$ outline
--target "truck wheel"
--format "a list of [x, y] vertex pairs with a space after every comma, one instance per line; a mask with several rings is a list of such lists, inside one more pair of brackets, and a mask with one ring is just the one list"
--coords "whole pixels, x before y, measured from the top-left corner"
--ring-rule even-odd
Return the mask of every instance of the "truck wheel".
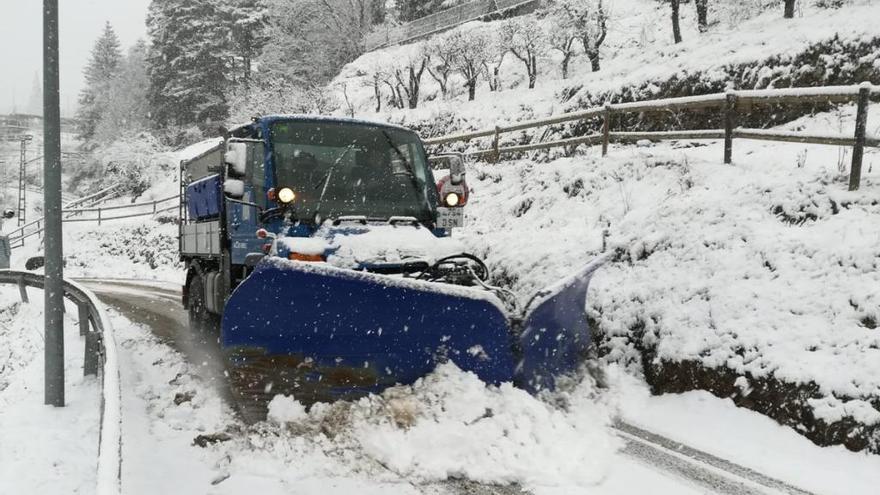
[[189, 299], [188, 312], [189, 325], [191, 330], [201, 333], [205, 333], [217, 330], [218, 324], [218, 318], [210, 313], [207, 309], [205, 302], [205, 297], [204, 282], [200, 274], [195, 274], [190, 282], [188, 290]]

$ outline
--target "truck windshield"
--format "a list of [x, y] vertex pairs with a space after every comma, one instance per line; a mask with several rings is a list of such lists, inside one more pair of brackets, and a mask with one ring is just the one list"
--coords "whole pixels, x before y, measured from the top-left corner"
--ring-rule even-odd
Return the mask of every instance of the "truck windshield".
[[423, 221], [431, 219], [431, 191], [433, 186], [420, 140], [414, 132], [374, 125], [325, 121], [289, 121], [275, 123], [271, 129], [276, 188], [290, 187], [297, 194], [294, 203], [296, 215], [300, 219], [313, 218], [320, 204], [320, 215], [324, 218], [335, 218], [346, 215], [357, 215], [385, 219], [395, 216], [411, 216]]

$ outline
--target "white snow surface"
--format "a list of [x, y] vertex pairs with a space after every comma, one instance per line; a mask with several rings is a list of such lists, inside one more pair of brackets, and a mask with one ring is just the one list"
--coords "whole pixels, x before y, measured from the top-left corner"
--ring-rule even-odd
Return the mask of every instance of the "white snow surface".
[[60, 408], [44, 405], [43, 367], [43, 291], [30, 289], [30, 303], [21, 303], [16, 286], [0, 286], [0, 447], [0, 493], [51, 493], [94, 494], [96, 489], [101, 398], [99, 381], [94, 377], [84, 377], [82, 366], [85, 340], [79, 336], [75, 305], [67, 304], [65, 315], [65, 406]]
[[178, 163], [184, 160], [189, 160], [197, 157], [207, 152], [212, 150], [223, 143], [223, 137], [215, 137], [200, 141], [191, 145], [185, 147], [179, 150], [175, 154], [175, 158]]
[[738, 408], [728, 399], [719, 399], [704, 391], [652, 396], [645, 385], [617, 367], [613, 367], [607, 371], [612, 388], [616, 389], [615, 403], [624, 421], [699, 449], [816, 493], [831, 495], [867, 494], [875, 493], [880, 480], [880, 457], [847, 451], [843, 446], [817, 448], [802, 436], [764, 416]]
[[[345, 268], [353, 268], [366, 263], [397, 263], [415, 261], [426, 261], [431, 263], [443, 257], [462, 252], [464, 247], [461, 243], [451, 238], [439, 238], [433, 235], [430, 230], [422, 226], [415, 226], [402, 223], [394, 225], [345, 223], [335, 227], [327, 221], [314, 235], [313, 239], [325, 240], [327, 248], [334, 250], [333, 255], [329, 256], [327, 261], [332, 265]], [[286, 242], [293, 250], [317, 248], [295, 238], [285, 238], [279, 242]]]
[[[633, 361], [632, 332], [644, 324], [645, 342], [656, 346], [660, 359], [697, 360], [707, 367], [725, 367], [755, 377], [773, 376], [792, 383], [816, 383], [827, 400], [813, 403], [819, 416], [831, 419], [848, 414], [875, 424], [880, 416], [863, 401], [880, 396], [880, 336], [874, 327], [880, 315], [880, 229], [872, 219], [880, 212], [880, 187], [877, 150], [867, 151], [861, 191], [849, 192], [837, 165], [842, 150], [833, 147], [771, 144], [736, 140], [733, 165], [720, 164], [721, 147], [716, 141], [705, 147], [685, 148], [686, 143], [670, 143], [649, 147], [614, 147], [605, 159], [593, 153], [541, 163], [526, 160], [489, 165], [474, 164], [468, 178], [474, 190], [467, 215], [469, 226], [456, 234], [472, 251], [486, 259], [498, 279], [511, 282], [522, 298], [568, 274], [572, 268], [605, 249], [616, 252], [613, 261], [597, 272], [587, 301], [611, 348], [610, 360]], [[785, 128], [827, 128], [838, 117], [824, 113], [809, 122], [794, 122]], [[844, 123], [852, 109], [843, 108]]]
[[[597, 389], [590, 378], [570, 385], [554, 396], [541, 400], [509, 386], [489, 387], [451, 365], [444, 365], [411, 387], [398, 387], [356, 402], [317, 406], [308, 411], [292, 397], [277, 396], [272, 402], [269, 421], [248, 428], [240, 424], [212, 384], [198, 377], [202, 363], [186, 363], [182, 356], [157, 340], [150, 330], [113, 313], [111, 317], [119, 343], [123, 389], [123, 492], [127, 494], [156, 493], [194, 493], [231, 494], [246, 490], [269, 494], [338, 494], [357, 493], [403, 495], [456, 493], [437, 483], [452, 475], [500, 483], [519, 481], [535, 495], [583, 493], [610, 494], [641, 493], [679, 494], [702, 493], [691, 484], [620, 454], [621, 443], [607, 427], [612, 415], [621, 414], [625, 420], [819, 493], [873, 494], [879, 471], [876, 458], [836, 448], [818, 448], [785, 427], [702, 392], [651, 398], [643, 384], [614, 366], [607, 372], [610, 389]], [[192, 444], [199, 434], [224, 434], [226, 440], [203, 447]]]
[[[877, 264], [880, 230], [872, 219], [879, 211], [878, 168], [866, 164], [880, 161], [875, 150], [868, 151], [861, 191], [847, 193], [844, 179], [837, 170], [838, 148], [736, 141], [734, 166], [719, 164], [720, 145], [678, 150], [675, 143], [646, 148], [614, 147], [606, 159], [590, 154], [539, 163], [525, 160], [494, 165], [475, 165], [468, 177], [474, 190], [468, 213], [469, 228], [458, 230], [459, 238], [488, 261], [497, 276], [509, 281], [524, 296], [558, 279], [604, 248], [617, 251], [615, 261], [597, 271], [588, 301], [612, 349], [609, 359], [628, 359], [632, 330], [644, 323], [647, 343], [656, 344], [659, 357], [673, 360], [694, 359], [710, 367], [725, 367], [758, 377], [771, 375], [795, 383], [817, 382], [823, 394], [862, 400], [880, 395], [880, 334], [871, 328], [880, 313], [880, 277]], [[819, 115], [818, 122], [831, 116]]]

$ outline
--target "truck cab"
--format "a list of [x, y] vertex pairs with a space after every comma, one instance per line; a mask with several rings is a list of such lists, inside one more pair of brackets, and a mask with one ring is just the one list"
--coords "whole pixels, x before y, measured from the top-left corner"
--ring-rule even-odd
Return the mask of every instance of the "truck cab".
[[[469, 195], [464, 179], [464, 167], [460, 155], [445, 155], [429, 160], [418, 134], [403, 127], [349, 119], [308, 116], [269, 116], [254, 119], [251, 123], [236, 127], [195, 156], [181, 162], [180, 255], [187, 272], [182, 298], [194, 325], [216, 324], [229, 294], [265, 255], [308, 261], [324, 261], [327, 255], [320, 240], [310, 243], [316, 236], [326, 240], [328, 229], [335, 235], [370, 225], [413, 225], [437, 239], [448, 236], [451, 229], [463, 223], [462, 209]], [[363, 263], [350, 268], [387, 273], [407, 270], [406, 264], [385, 262], [372, 265]], [[450, 171], [438, 183], [431, 167]], [[302, 242], [276, 242], [281, 238]]]

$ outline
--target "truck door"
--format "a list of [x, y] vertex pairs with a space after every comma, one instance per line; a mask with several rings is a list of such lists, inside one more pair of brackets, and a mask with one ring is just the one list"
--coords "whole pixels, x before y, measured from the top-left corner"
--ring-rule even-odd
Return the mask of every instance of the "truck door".
[[[227, 184], [233, 181], [234, 187], [240, 187], [240, 191], [236, 191], [226, 197], [226, 228], [230, 243], [230, 260], [233, 265], [242, 265], [248, 253], [261, 252], [262, 246], [265, 241], [258, 239], [255, 234], [259, 227], [260, 207], [265, 208], [266, 204], [265, 171], [262, 142], [254, 140], [230, 140], [230, 142], [243, 142], [246, 146], [246, 166], [243, 175], [235, 172], [234, 167], [227, 168]], [[227, 185], [227, 192], [231, 189]]]

